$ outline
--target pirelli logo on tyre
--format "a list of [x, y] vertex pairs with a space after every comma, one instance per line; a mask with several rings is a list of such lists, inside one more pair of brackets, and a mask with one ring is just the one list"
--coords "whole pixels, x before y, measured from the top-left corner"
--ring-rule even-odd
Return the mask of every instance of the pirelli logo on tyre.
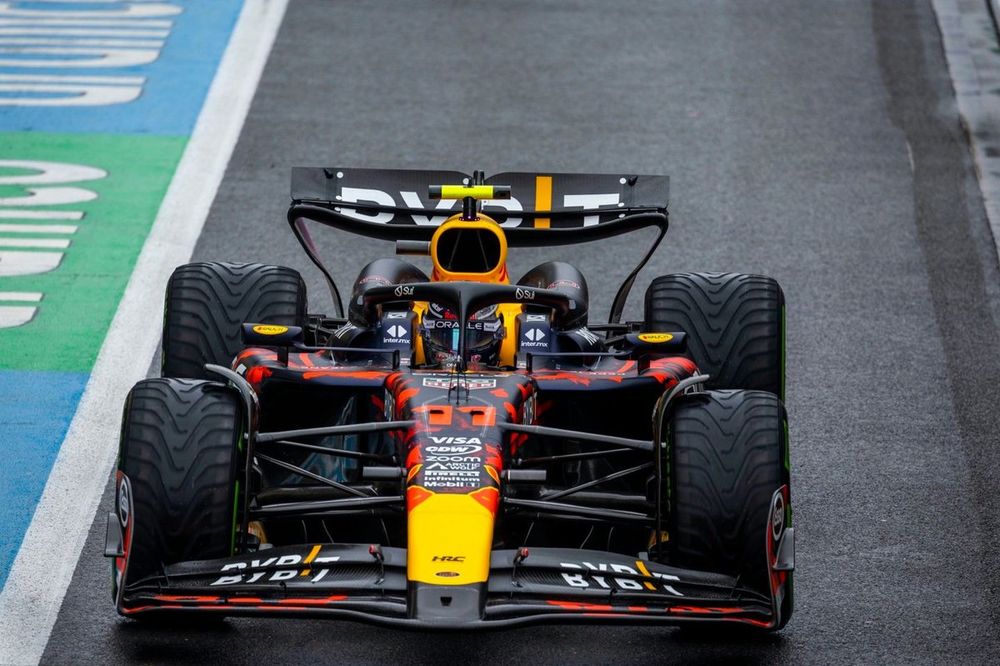
[[660, 344], [668, 342], [674, 339], [674, 335], [670, 333], [642, 333], [637, 336], [641, 341], [652, 344]]

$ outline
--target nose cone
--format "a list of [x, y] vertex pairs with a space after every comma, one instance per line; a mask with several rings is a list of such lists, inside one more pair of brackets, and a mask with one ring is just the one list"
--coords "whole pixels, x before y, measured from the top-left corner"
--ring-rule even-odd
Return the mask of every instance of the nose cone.
[[468, 373], [460, 380], [452, 373], [413, 373], [396, 386], [400, 396], [407, 395], [401, 416], [418, 421], [408, 440], [407, 471], [407, 576], [410, 588], [411, 613], [430, 622], [452, 625], [464, 618], [479, 619], [482, 599], [488, 579], [496, 518], [500, 497], [505, 438], [497, 423], [522, 419], [523, 404], [533, 393], [531, 379], [511, 373]]
[[411, 581], [434, 585], [460, 585], [485, 582], [488, 575], [494, 523], [499, 500], [502, 460], [497, 427], [478, 429], [476, 435], [455, 435], [452, 430], [420, 432], [415, 436], [407, 463], [408, 557], [408, 577]]
[[408, 523], [408, 543], [407, 568], [409, 581], [434, 585], [458, 585], [486, 582], [488, 577], [495, 513], [495, 499], [500, 494], [497, 487], [484, 487], [467, 494], [461, 494], [420, 492], [419, 487], [411, 486], [407, 493]]

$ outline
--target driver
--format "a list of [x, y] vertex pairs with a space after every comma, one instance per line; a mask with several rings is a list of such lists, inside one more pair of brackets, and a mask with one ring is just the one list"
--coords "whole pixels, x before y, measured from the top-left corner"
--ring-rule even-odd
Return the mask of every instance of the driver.
[[[504, 321], [498, 313], [498, 307], [493, 305], [476, 312], [468, 319], [466, 334], [466, 363], [469, 370], [497, 369], [500, 364], [500, 352], [505, 333]], [[423, 314], [420, 326], [420, 334], [427, 365], [448, 368], [452, 368], [457, 360], [458, 349], [459, 327], [456, 314], [450, 309], [431, 303]]]

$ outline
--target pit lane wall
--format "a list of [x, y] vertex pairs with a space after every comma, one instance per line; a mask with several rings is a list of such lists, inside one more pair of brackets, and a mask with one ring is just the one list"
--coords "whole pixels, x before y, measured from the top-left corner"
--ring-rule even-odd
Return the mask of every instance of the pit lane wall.
[[244, 0], [38, 0], [0, 3], [0, 444], [4, 449], [0, 471], [0, 588], [5, 582], [137, 258], [189, 138]]

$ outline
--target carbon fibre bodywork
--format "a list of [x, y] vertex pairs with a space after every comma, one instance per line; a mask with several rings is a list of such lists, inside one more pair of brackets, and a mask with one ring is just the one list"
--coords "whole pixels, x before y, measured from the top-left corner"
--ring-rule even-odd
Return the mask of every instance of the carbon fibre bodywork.
[[[510, 483], [510, 470], [545, 469], [547, 480], [558, 464], [531, 451], [546, 436], [517, 430], [527, 422], [565, 426], [558, 405], [579, 396], [596, 397], [622, 415], [626, 405], [643, 405], [636, 413], [649, 413], [658, 398], [695, 374], [694, 363], [681, 356], [643, 361], [606, 358], [589, 370], [549, 368], [535, 371], [453, 374], [430, 371], [337, 365], [330, 352], [292, 352], [284, 363], [275, 349], [247, 348], [234, 362], [262, 407], [256, 407], [266, 424], [273, 397], [289, 395], [289, 386], [309, 387], [326, 401], [338, 393], [360, 400], [369, 417], [407, 427], [374, 433], [370, 451], [381, 451], [388, 459], [402, 461], [398, 478], [373, 484], [365, 513], [410, 514], [430, 497], [443, 493], [471, 498], [493, 517], [486, 540], [470, 549], [487, 553], [486, 567], [478, 582], [451, 584], [476, 557], [446, 551], [470, 552], [467, 529], [460, 543], [446, 544], [432, 538], [429, 550], [410, 539], [407, 548], [370, 544], [308, 543], [257, 550], [225, 560], [186, 562], [165, 567], [163, 575], [120, 590], [118, 607], [124, 615], [155, 614], [159, 611], [283, 616], [299, 614], [361, 620], [408, 628], [484, 628], [548, 622], [663, 623], [726, 621], [766, 628], [778, 626], [791, 554], [778, 557], [782, 540], [794, 539], [790, 527], [776, 532], [762, 525], [774, 585], [767, 593], [743, 587], [731, 576], [676, 568], [656, 562], [646, 553], [631, 557], [619, 552], [551, 547], [493, 548], [510, 540], [505, 523], [539, 520], [546, 514], [617, 525], [646, 534], [655, 528], [655, 515], [635, 510], [651, 498], [608, 493], [606, 497], [555, 497], [536, 483]], [[338, 515], [359, 515], [343, 492], [319, 500], [314, 486], [260, 494], [258, 505], [248, 504], [246, 518], [264, 521], [282, 516], [333, 519]], [[653, 443], [597, 433], [598, 438], [628, 458], [651, 458]], [[280, 430], [256, 435], [258, 451], [287, 436]], [[449, 529], [459, 530], [453, 514], [446, 517]]]
[[[587, 326], [586, 283], [577, 269], [548, 263], [509, 285], [504, 227], [483, 213], [479, 199], [509, 198], [511, 188], [487, 185], [480, 172], [462, 186], [431, 186], [432, 193], [468, 191], [461, 214], [445, 218], [440, 208], [387, 205], [380, 190], [347, 187], [339, 170], [297, 172], [289, 221], [307, 253], [327, 276], [341, 314], [340, 294], [319, 258], [304, 223], [308, 219], [370, 235], [424, 242], [435, 266], [431, 279], [405, 262], [382, 260], [366, 266], [352, 292], [348, 319], [312, 315], [302, 326], [242, 323], [243, 345], [227, 367], [207, 363], [213, 389], [239, 397], [243, 420], [235, 441], [230, 557], [147, 564], [142, 577], [128, 575], [135, 521], [132, 480], [119, 470], [115, 512], [109, 515], [106, 554], [114, 559], [116, 606], [126, 617], [197, 611], [220, 614], [323, 615], [413, 628], [483, 628], [542, 622], [735, 622], [769, 630], [783, 626], [791, 612], [794, 541], [787, 470], [760, 498], [760, 549], [753, 545], [753, 584], [734, 574], [670, 560], [670, 413], [678, 397], [703, 391], [707, 378], [686, 353], [686, 332], [649, 331], [642, 322], [618, 323], [623, 304], [636, 275], [666, 231], [665, 204], [643, 203], [667, 185], [664, 177], [602, 175], [582, 177], [505, 174], [535, 194], [536, 208], [501, 218], [521, 244], [558, 244], [577, 232], [599, 238], [650, 225], [661, 228], [655, 244], [618, 290], [607, 325]], [[449, 310], [454, 357], [431, 359], [417, 330], [431, 306]], [[466, 349], [475, 313], [491, 307], [496, 314], [497, 362], [477, 365]], [[554, 188], [569, 202], [598, 201], [588, 213], [551, 206]], [[413, 176], [412, 172], [380, 172], [389, 191]], [[579, 188], [600, 186], [612, 193], [580, 195]], [[787, 434], [772, 441], [787, 455]], [[345, 177], [376, 178], [373, 172], [355, 171]], [[482, 254], [455, 260], [469, 250]]]

